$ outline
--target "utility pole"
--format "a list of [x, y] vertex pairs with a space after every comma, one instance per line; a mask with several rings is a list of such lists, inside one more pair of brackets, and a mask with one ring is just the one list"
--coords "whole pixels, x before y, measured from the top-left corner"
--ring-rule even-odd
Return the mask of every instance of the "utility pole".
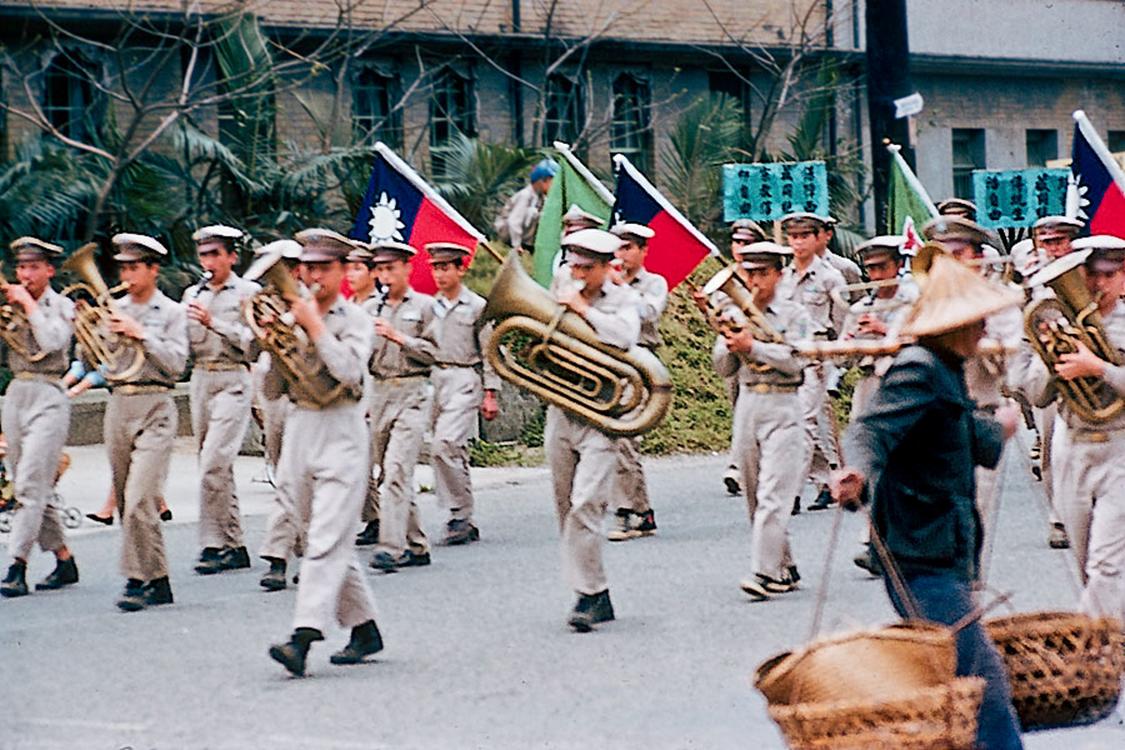
[[908, 117], [896, 117], [895, 101], [915, 93], [910, 79], [906, 0], [867, 0], [865, 10], [866, 36], [867, 90], [871, 137], [872, 168], [877, 230], [882, 232], [886, 214], [888, 179], [890, 156], [885, 147], [884, 139], [902, 146], [902, 155], [914, 169], [915, 158]]

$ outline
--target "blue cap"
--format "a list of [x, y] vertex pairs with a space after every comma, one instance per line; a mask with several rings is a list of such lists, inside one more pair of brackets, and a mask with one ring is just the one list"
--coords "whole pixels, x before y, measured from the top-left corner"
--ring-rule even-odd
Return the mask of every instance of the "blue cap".
[[537, 164], [532, 170], [530, 176], [530, 182], [533, 183], [543, 179], [553, 178], [557, 173], [559, 169], [559, 164], [550, 158], [545, 158]]

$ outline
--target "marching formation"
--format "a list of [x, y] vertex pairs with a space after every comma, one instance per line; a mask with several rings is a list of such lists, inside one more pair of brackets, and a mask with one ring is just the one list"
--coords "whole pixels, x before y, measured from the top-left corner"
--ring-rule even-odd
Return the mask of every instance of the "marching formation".
[[[251, 567], [232, 466], [257, 403], [262, 417], [266, 456], [276, 475], [276, 500], [258, 556], [268, 564], [259, 584], [270, 593], [297, 584], [292, 634], [268, 653], [294, 675], [304, 674], [308, 650], [337, 624], [351, 633], [332, 663], [354, 664], [383, 649], [366, 568], [389, 574], [431, 564], [432, 544], [419, 519], [412, 478], [428, 430], [438, 500], [448, 514], [440, 543], [460, 546], [478, 541], [467, 450], [478, 420], [496, 417], [501, 378], [526, 388], [548, 402], [545, 435], [567, 580], [576, 597], [568, 626], [583, 633], [615, 618], [602, 546], [652, 536], [659, 529], [640, 460], [642, 434], [659, 422], [673, 395], [660, 358], [659, 324], [670, 294], [668, 278], [649, 269], [649, 250], [664, 229], [656, 222], [610, 220], [574, 206], [562, 216], [560, 262], [547, 291], [528, 279], [514, 250], [487, 301], [462, 283], [476, 248], [452, 242], [361, 241], [318, 227], [260, 247], [243, 277], [234, 270], [249, 238], [232, 226], [205, 226], [192, 235], [203, 277], [175, 303], [156, 283], [169, 250], [155, 237], [122, 232], [111, 239], [120, 286], [107, 288], [88, 245], [70, 254], [63, 267], [82, 280], [61, 294], [50, 286], [63, 248], [29, 236], [10, 243], [18, 280], [4, 284], [2, 337], [13, 378], [4, 401], [5, 460], [19, 506], [9, 545], [10, 564], [0, 590], [5, 598], [28, 595], [27, 568], [35, 544], [56, 557], [55, 569], [34, 589], [60, 589], [79, 582], [79, 570], [51, 499], [71, 415], [65, 377], [73, 361], [104, 379], [112, 393], [104, 422], [114, 505], [122, 524], [120, 609], [130, 612], [174, 602], [161, 529], [164, 484], [178, 424], [171, 390], [191, 362], [190, 403], [199, 464], [199, 576]], [[910, 249], [902, 236], [877, 236], [855, 247], [856, 263], [830, 251], [835, 220], [805, 211], [780, 218], [772, 236], [748, 219], [731, 226], [730, 264], [690, 295], [715, 334], [712, 363], [730, 386], [734, 414], [727, 489], [746, 497], [751, 565], [739, 587], [752, 602], [767, 602], [797, 589], [802, 579], [790, 542], [789, 518], [803, 511], [871, 503], [872, 522], [855, 564], [906, 582], [906, 592], [890, 591], [897, 607], [950, 623], [968, 612], [1000, 501], [999, 459], [1022, 411], [1038, 433], [1042, 481], [1053, 509], [1048, 544], [1075, 549], [1085, 586], [1081, 608], [1093, 616], [1125, 617], [1125, 240], [1105, 234], [1079, 238], [1081, 223], [1051, 215], [1030, 226], [1030, 240], [1001, 255], [967, 201], [948, 201], [921, 230], [925, 244]], [[1005, 696], [1001, 671], [979, 632], [958, 645], [989, 682], [980, 727], [990, 747], [1018, 746]], [[831, 403], [845, 380], [852, 393], [851, 428], [842, 440]], [[421, 293], [410, 281], [421, 263], [433, 277], [435, 295]], [[532, 176], [549, 185], [553, 167], [544, 163]], [[356, 548], [372, 548], [363, 566]], [[815, 500], [801, 507], [807, 485]]]

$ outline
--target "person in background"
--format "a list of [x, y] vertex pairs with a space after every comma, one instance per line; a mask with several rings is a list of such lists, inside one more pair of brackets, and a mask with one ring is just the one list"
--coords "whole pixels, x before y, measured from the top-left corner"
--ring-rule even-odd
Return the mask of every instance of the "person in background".
[[510, 197], [501, 210], [494, 223], [494, 228], [498, 237], [516, 250], [534, 251], [535, 230], [543, 201], [559, 168], [559, 164], [551, 159], [542, 159], [532, 170], [529, 176], [529, 184]]

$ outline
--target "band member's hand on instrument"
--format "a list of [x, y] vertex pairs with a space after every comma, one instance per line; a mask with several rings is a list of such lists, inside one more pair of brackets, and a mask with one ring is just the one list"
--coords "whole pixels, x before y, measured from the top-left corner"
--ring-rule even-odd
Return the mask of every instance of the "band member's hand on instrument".
[[609, 264], [608, 274], [612, 283], [616, 285], [622, 285], [626, 283], [626, 280], [623, 265], [620, 259], [614, 258]]
[[480, 410], [482, 416], [486, 421], [490, 421], [496, 418], [500, 412], [495, 390], [485, 390], [484, 396]]
[[132, 338], [142, 342], [146, 338], [146, 333], [142, 324], [138, 321], [130, 316], [119, 312], [114, 312], [111, 317], [109, 325], [111, 332]]
[[699, 287], [693, 286], [691, 289], [691, 298], [693, 302], [700, 311], [705, 314], [709, 313], [709, 307], [707, 295], [705, 295]]
[[1077, 341], [1077, 352], [1061, 354], [1055, 367], [1056, 375], [1065, 380], [1071, 380], [1081, 377], [1093, 377], [1100, 378], [1104, 377], [1106, 363], [1096, 355], [1082, 342]]
[[731, 328], [727, 328], [724, 332], [724, 338], [729, 351], [737, 353], [747, 353], [751, 352], [754, 344], [754, 339], [751, 331], [746, 328], [737, 329]]
[[846, 466], [832, 472], [830, 476], [829, 488], [833, 499], [840, 503], [841, 507], [850, 511], [854, 511], [861, 507], [865, 478], [860, 471], [852, 467]]
[[998, 408], [995, 413], [995, 418], [1000, 424], [1002, 429], [1004, 440], [1010, 439], [1017, 431], [1019, 422], [1022, 416], [1019, 406], [1009, 403]]
[[584, 316], [589, 308], [589, 304], [580, 290], [565, 294], [560, 298], [559, 303], [581, 316]]
[[403, 344], [405, 340], [404, 336], [395, 329], [389, 322], [382, 318], [376, 318], [374, 321], [375, 330], [376, 334], [399, 345]]
[[28, 316], [32, 314], [37, 307], [37, 303], [25, 287], [19, 284], [4, 284], [3, 289], [5, 295], [10, 303], [20, 305]]
[[876, 316], [869, 314], [863, 314], [857, 320], [860, 333], [881, 336], [885, 336], [888, 331], [887, 325]]
[[204, 305], [194, 300], [188, 303], [186, 310], [188, 317], [206, 328], [210, 328], [212, 323], [212, 318], [210, 310]]
[[301, 327], [312, 341], [316, 341], [325, 330], [324, 323], [315, 300], [302, 298], [290, 301], [290, 311], [294, 318], [295, 323]]

